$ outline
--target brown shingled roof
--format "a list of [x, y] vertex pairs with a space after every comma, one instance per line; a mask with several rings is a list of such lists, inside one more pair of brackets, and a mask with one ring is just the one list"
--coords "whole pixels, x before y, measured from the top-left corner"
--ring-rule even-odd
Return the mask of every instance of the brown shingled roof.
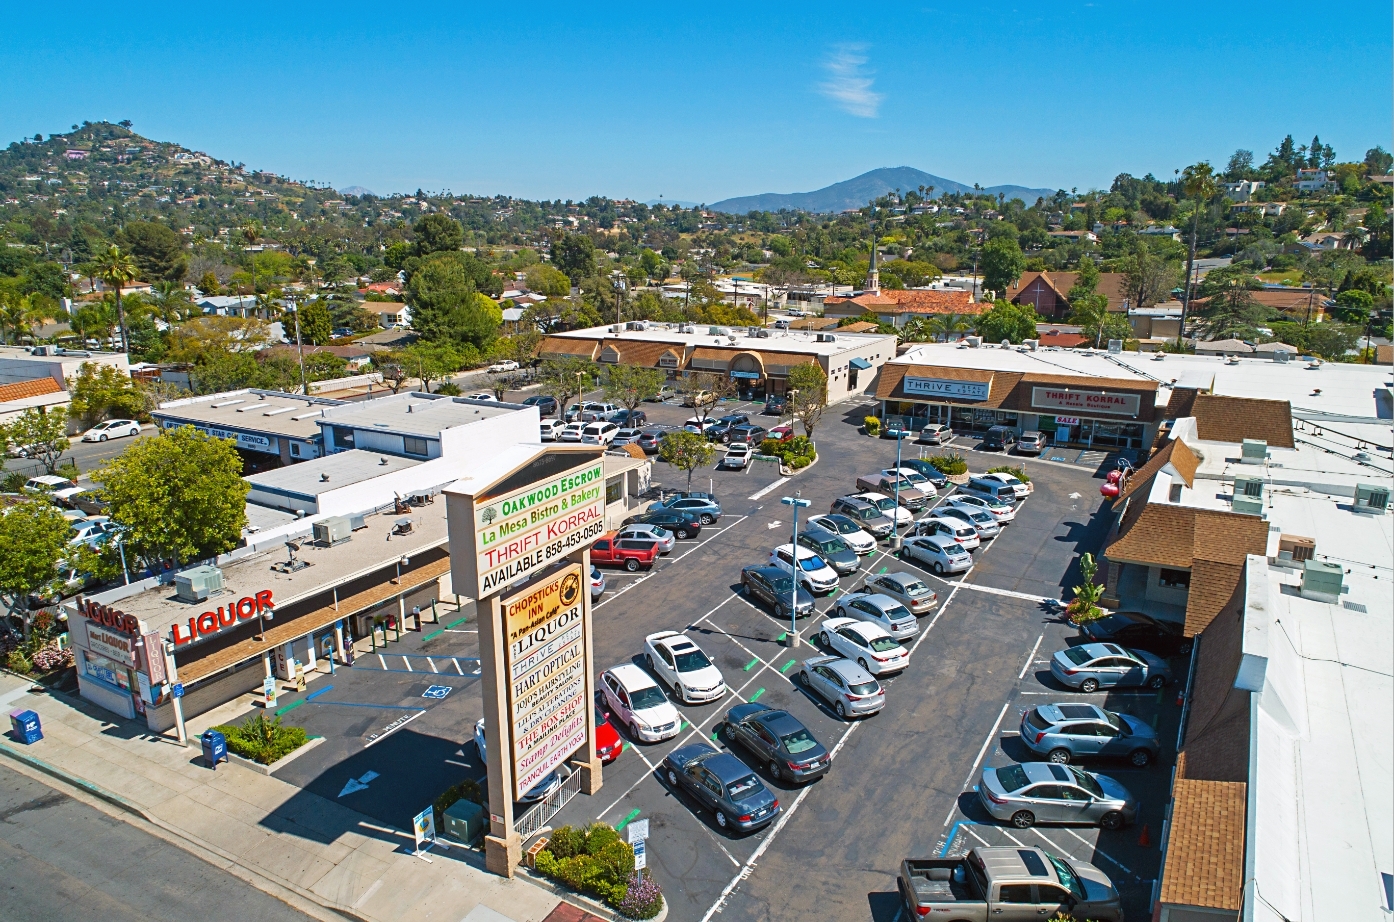
[[595, 340], [584, 339], [555, 336], [550, 336], [542, 341], [538, 351], [539, 356], [556, 355], [565, 355], [580, 356], [585, 358], [594, 359], [599, 343]]
[[862, 321], [861, 321], [837, 328], [839, 332], [851, 333], [874, 332], [878, 329], [878, 324]]
[[1270, 523], [1257, 516], [1212, 509], [1195, 509], [1194, 542], [1194, 555], [1196, 559], [1243, 566], [1248, 555], [1266, 556]]
[[1200, 389], [1185, 387], [1173, 387], [1172, 392], [1167, 404], [1164, 418], [1171, 419], [1187, 418], [1192, 416], [1192, 409]]
[[1186, 615], [1184, 632], [1186, 636], [1193, 636], [1206, 630], [1231, 601], [1239, 590], [1246, 567], [1242, 565], [1196, 558], [1193, 563], [1187, 600]]
[[865, 293], [845, 298], [829, 298], [825, 300], [825, 309], [841, 314], [853, 305], [875, 312], [896, 313], [941, 314], [955, 313], [974, 314], [982, 312], [987, 305], [973, 302], [971, 293], [962, 289], [936, 289], [930, 290], [908, 289], [896, 290], [884, 289], [877, 293]]
[[1173, 803], [1165, 867], [1159, 898], [1163, 904], [1204, 907], [1232, 911], [1240, 909], [1243, 886], [1246, 784], [1238, 782], [1197, 781], [1178, 777], [1173, 789]]
[[1135, 500], [1129, 505], [1120, 528], [1120, 536], [1104, 551], [1110, 561], [1126, 561], [1171, 568], [1190, 569], [1194, 561], [1193, 546], [1194, 541], [1195, 509], [1163, 503], [1146, 503]]
[[681, 342], [665, 342], [631, 341], [617, 339], [604, 341], [601, 348], [601, 354], [608, 347], [612, 347], [618, 352], [620, 364], [648, 367], [656, 367], [661, 356], [670, 351], [677, 357], [681, 367], [686, 346]]
[[1171, 463], [1189, 487], [1194, 486], [1194, 475], [1200, 460], [1185, 443], [1174, 439], [1158, 451], [1141, 467], [1135, 470], [1127, 479], [1123, 490], [1115, 500], [1115, 504], [1126, 500], [1135, 493], [1144, 492], [1141, 488], [1151, 483], [1156, 474], [1167, 464]]
[[1239, 443], [1246, 439], [1259, 439], [1274, 447], [1294, 448], [1291, 409], [1289, 401], [1237, 397], [1205, 393], [1196, 395], [1191, 413], [1197, 420], [1197, 435], [1201, 440]]
[[35, 379], [0, 385], [0, 403], [33, 397], [62, 392], [63, 388], [51, 377], [43, 377]]
[[1184, 765], [1178, 764], [1178, 776], [1198, 780], [1221, 781], [1248, 781], [1250, 727], [1249, 692], [1233, 687], [1242, 657], [1244, 591], [1237, 584], [1230, 600], [1197, 640], [1195, 672], [1190, 691], [1191, 700], [1182, 752], [1185, 757]]

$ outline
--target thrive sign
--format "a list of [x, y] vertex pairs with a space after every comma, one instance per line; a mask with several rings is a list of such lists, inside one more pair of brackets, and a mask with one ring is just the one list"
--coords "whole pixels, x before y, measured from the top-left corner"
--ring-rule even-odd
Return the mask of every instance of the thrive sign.
[[977, 401], [988, 400], [992, 381], [977, 382], [973, 381], [940, 379], [906, 376], [902, 382], [902, 390], [907, 395], [954, 398]]
[[473, 508], [478, 598], [487, 598], [515, 580], [589, 544], [604, 531], [605, 478], [602, 460], [595, 459], [564, 473], [485, 502], [477, 500]]

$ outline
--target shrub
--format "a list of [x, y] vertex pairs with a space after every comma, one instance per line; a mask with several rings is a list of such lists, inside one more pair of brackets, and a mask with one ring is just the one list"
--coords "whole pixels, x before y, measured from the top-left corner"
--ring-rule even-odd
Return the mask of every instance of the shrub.
[[879, 435], [881, 426], [881, 421], [876, 416], [867, 416], [863, 419], [867, 434], [874, 437]]
[[1030, 483], [1030, 478], [1027, 474], [1023, 466], [1013, 467], [1009, 465], [1002, 465], [986, 469], [986, 473], [1007, 473], [1024, 483]]
[[26, 656], [22, 650], [17, 649], [10, 652], [7, 658], [7, 667], [13, 672], [26, 675], [33, 671], [33, 665], [30, 659]]
[[941, 473], [947, 476], [954, 476], [966, 473], [968, 469], [967, 461], [959, 454], [955, 453], [948, 455], [937, 455], [928, 459], [930, 464]]
[[799, 436], [786, 441], [767, 439], [762, 442], [759, 449], [761, 454], [777, 457], [787, 466], [796, 470], [807, 466], [812, 463], [816, 456], [816, 449], [812, 441], [805, 436]]
[[50, 641], [34, 652], [32, 658], [32, 666], [40, 672], [45, 673], [73, 665], [74, 660], [71, 648], [60, 648], [56, 641]]
[[536, 855], [535, 868], [540, 874], [558, 881], [575, 890], [598, 898], [630, 918], [652, 919], [663, 907], [661, 890], [646, 871], [641, 874], [634, 870], [634, 853], [631, 846], [622, 841], [614, 828], [602, 823], [596, 823], [584, 830], [569, 826], [560, 827], [554, 831], [546, 849]]
[[435, 393], [448, 396], [460, 396], [462, 392], [459, 386], [453, 382], [445, 382], [436, 387]]
[[304, 728], [283, 726], [279, 717], [269, 720], [263, 713], [249, 718], [240, 725], [223, 725], [212, 728], [224, 734], [230, 751], [244, 758], [248, 758], [261, 764], [271, 764], [303, 745], [309, 740]]

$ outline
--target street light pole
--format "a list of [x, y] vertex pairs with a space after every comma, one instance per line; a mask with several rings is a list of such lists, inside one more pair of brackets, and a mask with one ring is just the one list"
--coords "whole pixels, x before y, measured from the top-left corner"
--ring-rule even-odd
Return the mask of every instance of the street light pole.
[[296, 343], [299, 359], [299, 363], [302, 395], [308, 396], [308, 390], [307, 386], [300, 326], [298, 316], [298, 305], [293, 300], [288, 303], [289, 309], [295, 314], [295, 327]]
[[791, 628], [789, 634], [789, 649], [796, 649], [798, 644], [797, 617], [797, 596], [799, 581], [799, 565], [797, 552], [798, 548], [797, 540], [798, 534], [798, 515], [800, 507], [809, 507], [812, 501], [801, 499], [801, 491], [796, 491], [793, 497], [783, 497], [780, 503], [793, 507], [793, 535], [791, 547], [792, 579], [790, 608]]
[[[898, 430], [896, 434], [897, 450], [895, 487], [894, 489], [897, 515], [900, 508], [899, 497], [901, 477], [901, 464], [903, 440], [908, 433], [903, 430]], [[898, 551], [901, 545], [901, 538], [897, 530], [893, 526], [892, 548]]]

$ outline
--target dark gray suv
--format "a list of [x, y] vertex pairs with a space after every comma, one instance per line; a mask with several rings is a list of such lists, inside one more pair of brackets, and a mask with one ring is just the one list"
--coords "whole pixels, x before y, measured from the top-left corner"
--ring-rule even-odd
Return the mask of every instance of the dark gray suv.
[[837, 572], [839, 576], [846, 576], [856, 571], [859, 566], [859, 559], [840, 535], [819, 527], [812, 527], [800, 532], [798, 539], [798, 544], [815, 552]]

